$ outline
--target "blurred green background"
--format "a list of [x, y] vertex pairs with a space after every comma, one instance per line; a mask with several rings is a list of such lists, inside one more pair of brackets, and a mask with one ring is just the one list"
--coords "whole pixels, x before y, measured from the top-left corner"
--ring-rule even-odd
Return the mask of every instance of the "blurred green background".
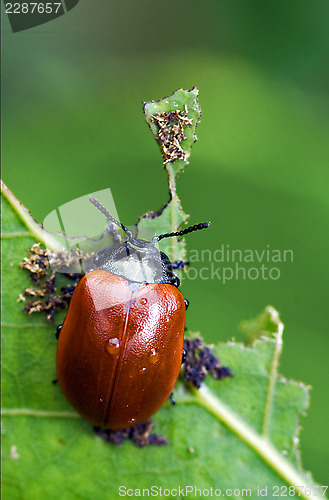
[[286, 326], [280, 370], [284, 375], [313, 385], [311, 405], [301, 436], [304, 468], [311, 470], [319, 484], [328, 483], [329, 442], [328, 423], [328, 280], [329, 94], [329, 6], [327, 1], [291, 0], [262, 1], [184, 0], [161, 3], [148, 0], [118, 2], [95, 0], [81, 3], [61, 18], [32, 29], [13, 34], [7, 19], [3, 18], [3, 179], [40, 222], [58, 206], [90, 192], [110, 188], [121, 220], [128, 225], [149, 209], [156, 210], [169, 198], [166, 177], [158, 147], [144, 121], [141, 100], [159, 99], [179, 88], [199, 87], [202, 119], [197, 132], [199, 142], [193, 146], [190, 164], [178, 180], [178, 192], [191, 223], [212, 220], [211, 230], [190, 237], [188, 248], [217, 250], [222, 244], [239, 249], [293, 249], [295, 262], [277, 264], [281, 274], [278, 280], [233, 280], [225, 284], [217, 280], [184, 280], [182, 290], [191, 303], [188, 313], [188, 327], [200, 330], [209, 342], [242, 337], [237, 328], [240, 320], [252, 317], [270, 303], [278, 309]]

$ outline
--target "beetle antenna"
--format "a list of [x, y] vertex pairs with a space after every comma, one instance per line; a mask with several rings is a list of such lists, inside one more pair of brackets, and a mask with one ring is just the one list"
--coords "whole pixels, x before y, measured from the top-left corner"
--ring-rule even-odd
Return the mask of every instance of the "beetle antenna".
[[152, 240], [153, 243], [156, 243], [158, 241], [162, 240], [163, 238], [172, 237], [182, 236], [189, 233], [199, 230], [207, 228], [210, 226], [210, 222], [206, 222], [204, 223], [200, 223], [189, 227], [183, 230], [175, 232], [163, 234], [158, 236], [155, 236]]
[[112, 217], [102, 204], [96, 200], [93, 196], [89, 196], [89, 201], [106, 217], [108, 222], [113, 223], [117, 226], [121, 228], [126, 234], [128, 238], [132, 238], [132, 232], [129, 230], [121, 223]]

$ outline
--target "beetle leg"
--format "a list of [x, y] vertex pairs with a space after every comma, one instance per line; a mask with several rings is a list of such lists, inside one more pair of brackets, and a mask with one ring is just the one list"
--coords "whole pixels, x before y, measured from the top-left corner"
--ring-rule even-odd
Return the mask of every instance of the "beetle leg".
[[66, 295], [66, 293], [70, 296], [72, 296], [75, 289], [75, 285], [68, 285], [70, 286], [65, 286], [61, 288], [61, 292], [64, 292]]
[[172, 269], [184, 269], [185, 266], [190, 264], [189, 263], [181, 260], [179, 260], [171, 264], [171, 271], [172, 275], [171, 277], [169, 273], [168, 275], [170, 284], [171, 284], [178, 288], [180, 286], [180, 282], [179, 278], [172, 273]]
[[62, 273], [63, 275], [64, 276], [69, 278], [74, 281], [78, 282], [83, 276], [83, 274], [79, 273]]
[[187, 352], [185, 348], [183, 348], [182, 355], [182, 364], [184, 364], [186, 360], [187, 356]]
[[173, 396], [173, 392], [172, 392], [169, 397], [169, 399], [172, 405], [175, 405], [176, 404], [175, 400]]
[[186, 261], [179, 260], [172, 263], [172, 268], [175, 269], [184, 269], [184, 267], [190, 264], [190, 263]]
[[59, 338], [62, 327], [62, 325], [59, 325], [56, 330], [56, 332], [55, 334], [57, 341]]

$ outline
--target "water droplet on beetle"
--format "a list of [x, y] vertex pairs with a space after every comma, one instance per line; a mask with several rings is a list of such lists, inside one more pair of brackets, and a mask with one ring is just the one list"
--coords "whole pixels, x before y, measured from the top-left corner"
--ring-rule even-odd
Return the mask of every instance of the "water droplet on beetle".
[[106, 349], [109, 354], [113, 355], [117, 354], [120, 348], [120, 343], [118, 338], [114, 337], [112, 338], [110, 338], [107, 342]]
[[142, 305], [146, 305], [148, 301], [146, 298], [142, 298], [140, 301], [140, 302]]
[[150, 364], [154, 364], [158, 361], [159, 357], [158, 353], [157, 353], [156, 349], [152, 348], [150, 358], [149, 356], [149, 360]]

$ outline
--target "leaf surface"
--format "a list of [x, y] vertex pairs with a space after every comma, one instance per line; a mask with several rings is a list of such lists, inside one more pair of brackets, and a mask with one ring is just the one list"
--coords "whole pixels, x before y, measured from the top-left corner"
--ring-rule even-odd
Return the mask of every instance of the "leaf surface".
[[[190, 90], [179, 89], [171, 95], [157, 101], [144, 102], [144, 111], [146, 120], [157, 142], [159, 143], [168, 177], [170, 200], [156, 213], [147, 213], [138, 220], [137, 226], [140, 237], [145, 237], [150, 230], [152, 235], [177, 231], [187, 221], [188, 216], [183, 210], [176, 192], [176, 179], [178, 175], [188, 164], [191, 148], [197, 139], [196, 130], [201, 114], [201, 110], [198, 100], [198, 91], [195, 87]], [[186, 260], [185, 242], [176, 238], [162, 240], [159, 244], [160, 249], [167, 254], [172, 262]], [[169, 161], [163, 147], [163, 134], [167, 134], [168, 143], [166, 146], [168, 150], [179, 146], [183, 152], [184, 158], [175, 158], [175, 154]], [[162, 133], [155, 118], [159, 115], [164, 119]], [[178, 125], [182, 126], [181, 135], [177, 130]], [[172, 113], [176, 113], [173, 118]]]
[[[293, 491], [302, 498], [323, 498], [323, 490], [314, 483], [310, 475], [302, 470], [298, 448], [300, 421], [308, 406], [310, 388], [294, 381], [288, 381], [279, 375], [278, 367], [282, 346], [283, 326], [276, 311], [269, 306], [258, 318], [240, 325], [252, 345], [247, 347], [234, 342], [221, 343], [214, 348], [223, 365], [230, 367], [235, 377], [217, 381], [209, 377], [198, 392], [179, 379], [175, 392], [176, 406], [166, 404], [154, 417], [156, 432], [165, 436], [170, 444], [165, 447], [150, 446], [139, 450], [129, 441], [118, 447], [107, 444], [94, 434], [89, 424], [82, 420], [70, 407], [57, 384], [51, 383], [55, 379], [56, 325], [48, 325], [40, 315], [28, 316], [22, 312], [23, 304], [18, 298], [24, 289], [31, 285], [26, 272], [18, 266], [37, 239], [54, 247], [59, 243], [41, 228], [7, 188], [3, 185], [2, 286], [2, 462], [3, 466], [2, 485], [3, 497], [15, 500], [58, 499], [59, 495], [67, 500], [117, 498], [128, 489], [138, 497], [144, 488], [167, 497], [185, 498], [187, 493], [198, 496], [209, 496], [212, 488], [217, 496], [252, 497], [292, 496]], [[166, 120], [170, 113], [178, 110], [185, 120], [180, 143], [186, 156], [171, 161], [164, 155], [170, 190], [170, 201], [157, 213], [149, 213], [138, 220], [139, 237], [176, 231], [187, 218], [181, 208], [175, 185], [177, 175], [186, 166], [200, 114], [196, 88], [189, 91], [180, 90], [165, 99], [143, 105], [147, 120], [155, 137], [159, 140], [159, 129], [152, 117], [159, 112]], [[185, 259], [185, 242], [172, 237], [159, 243], [173, 261]], [[56, 324], [61, 324], [64, 312], [56, 315]]]
[[[28, 249], [35, 241], [8, 202], [3, 198], [4, 223], [2, 245], [3, 286], [2, 377], [3, 418], [2, 425], [3, 496], [12, 499], [58, 499], [59, 490], [68, 499], [104, 499], [104, 491], [109, 498], [119, 498], [119, 487], [136, 489], [151, 488], [176, 489], [188, 486], [204, 489], [241, 489], [251, 489], [253, 498], [257, 497], [257, 487], [266, 488], [273, 495], [274, 487], [287, 488], [290, 482], [282, 478], [290, 467], [302, 485], [314, 486], [312, 479], [299, 468], [298, 437], [301, 415], [305, 412], [308, 402], [308, 389], [303, 384], [285, 380], [273, 371], [273, 361], [277, 355], [277, 339], [267, 332], [271, 338], [258, 340], [250, 347], [230, 342], [216, 346], [215, 350], [224, 365], [229, 365], [235, 377], [221, 381], [216, 381], [208, 377], [205, 388], [198, 392], [189, 389], [180, 380], [175, 392], [176, 406], [165, 405], [154, 418], [157, 432], [167, 437], [170, 442], [169, 446], [138, 449], [128, 441], [118, 448], [107, 444], [94, 435], [89, 425], [73, 412], [57, 385], [51, 383], [55, 376], [55, 326], [46, 324], [42, 318], [24, 315], [17, 298], [22, 289], [30, 284], [26, 274], [18, 265]], [[264, 442], [265, 451], [273, 447], [276, 454], [283, 459], [283, 465], [263, 458], [255, 438], [262, 439], [270, 382], [273, 375], [275, 384], [271, 394], [267, 430], [272, 446]], [[262, 319], [262, 324], [273, 324], [276, 313], [269, 308], [264, 314], [273, 318], [270, 322]], [[209, 395], [220, 405], [219, 412]], [[249, 433], [250, 442], [243, 433], [246, 428]], [[303, 498], [314, 498], [311, 494]]]

